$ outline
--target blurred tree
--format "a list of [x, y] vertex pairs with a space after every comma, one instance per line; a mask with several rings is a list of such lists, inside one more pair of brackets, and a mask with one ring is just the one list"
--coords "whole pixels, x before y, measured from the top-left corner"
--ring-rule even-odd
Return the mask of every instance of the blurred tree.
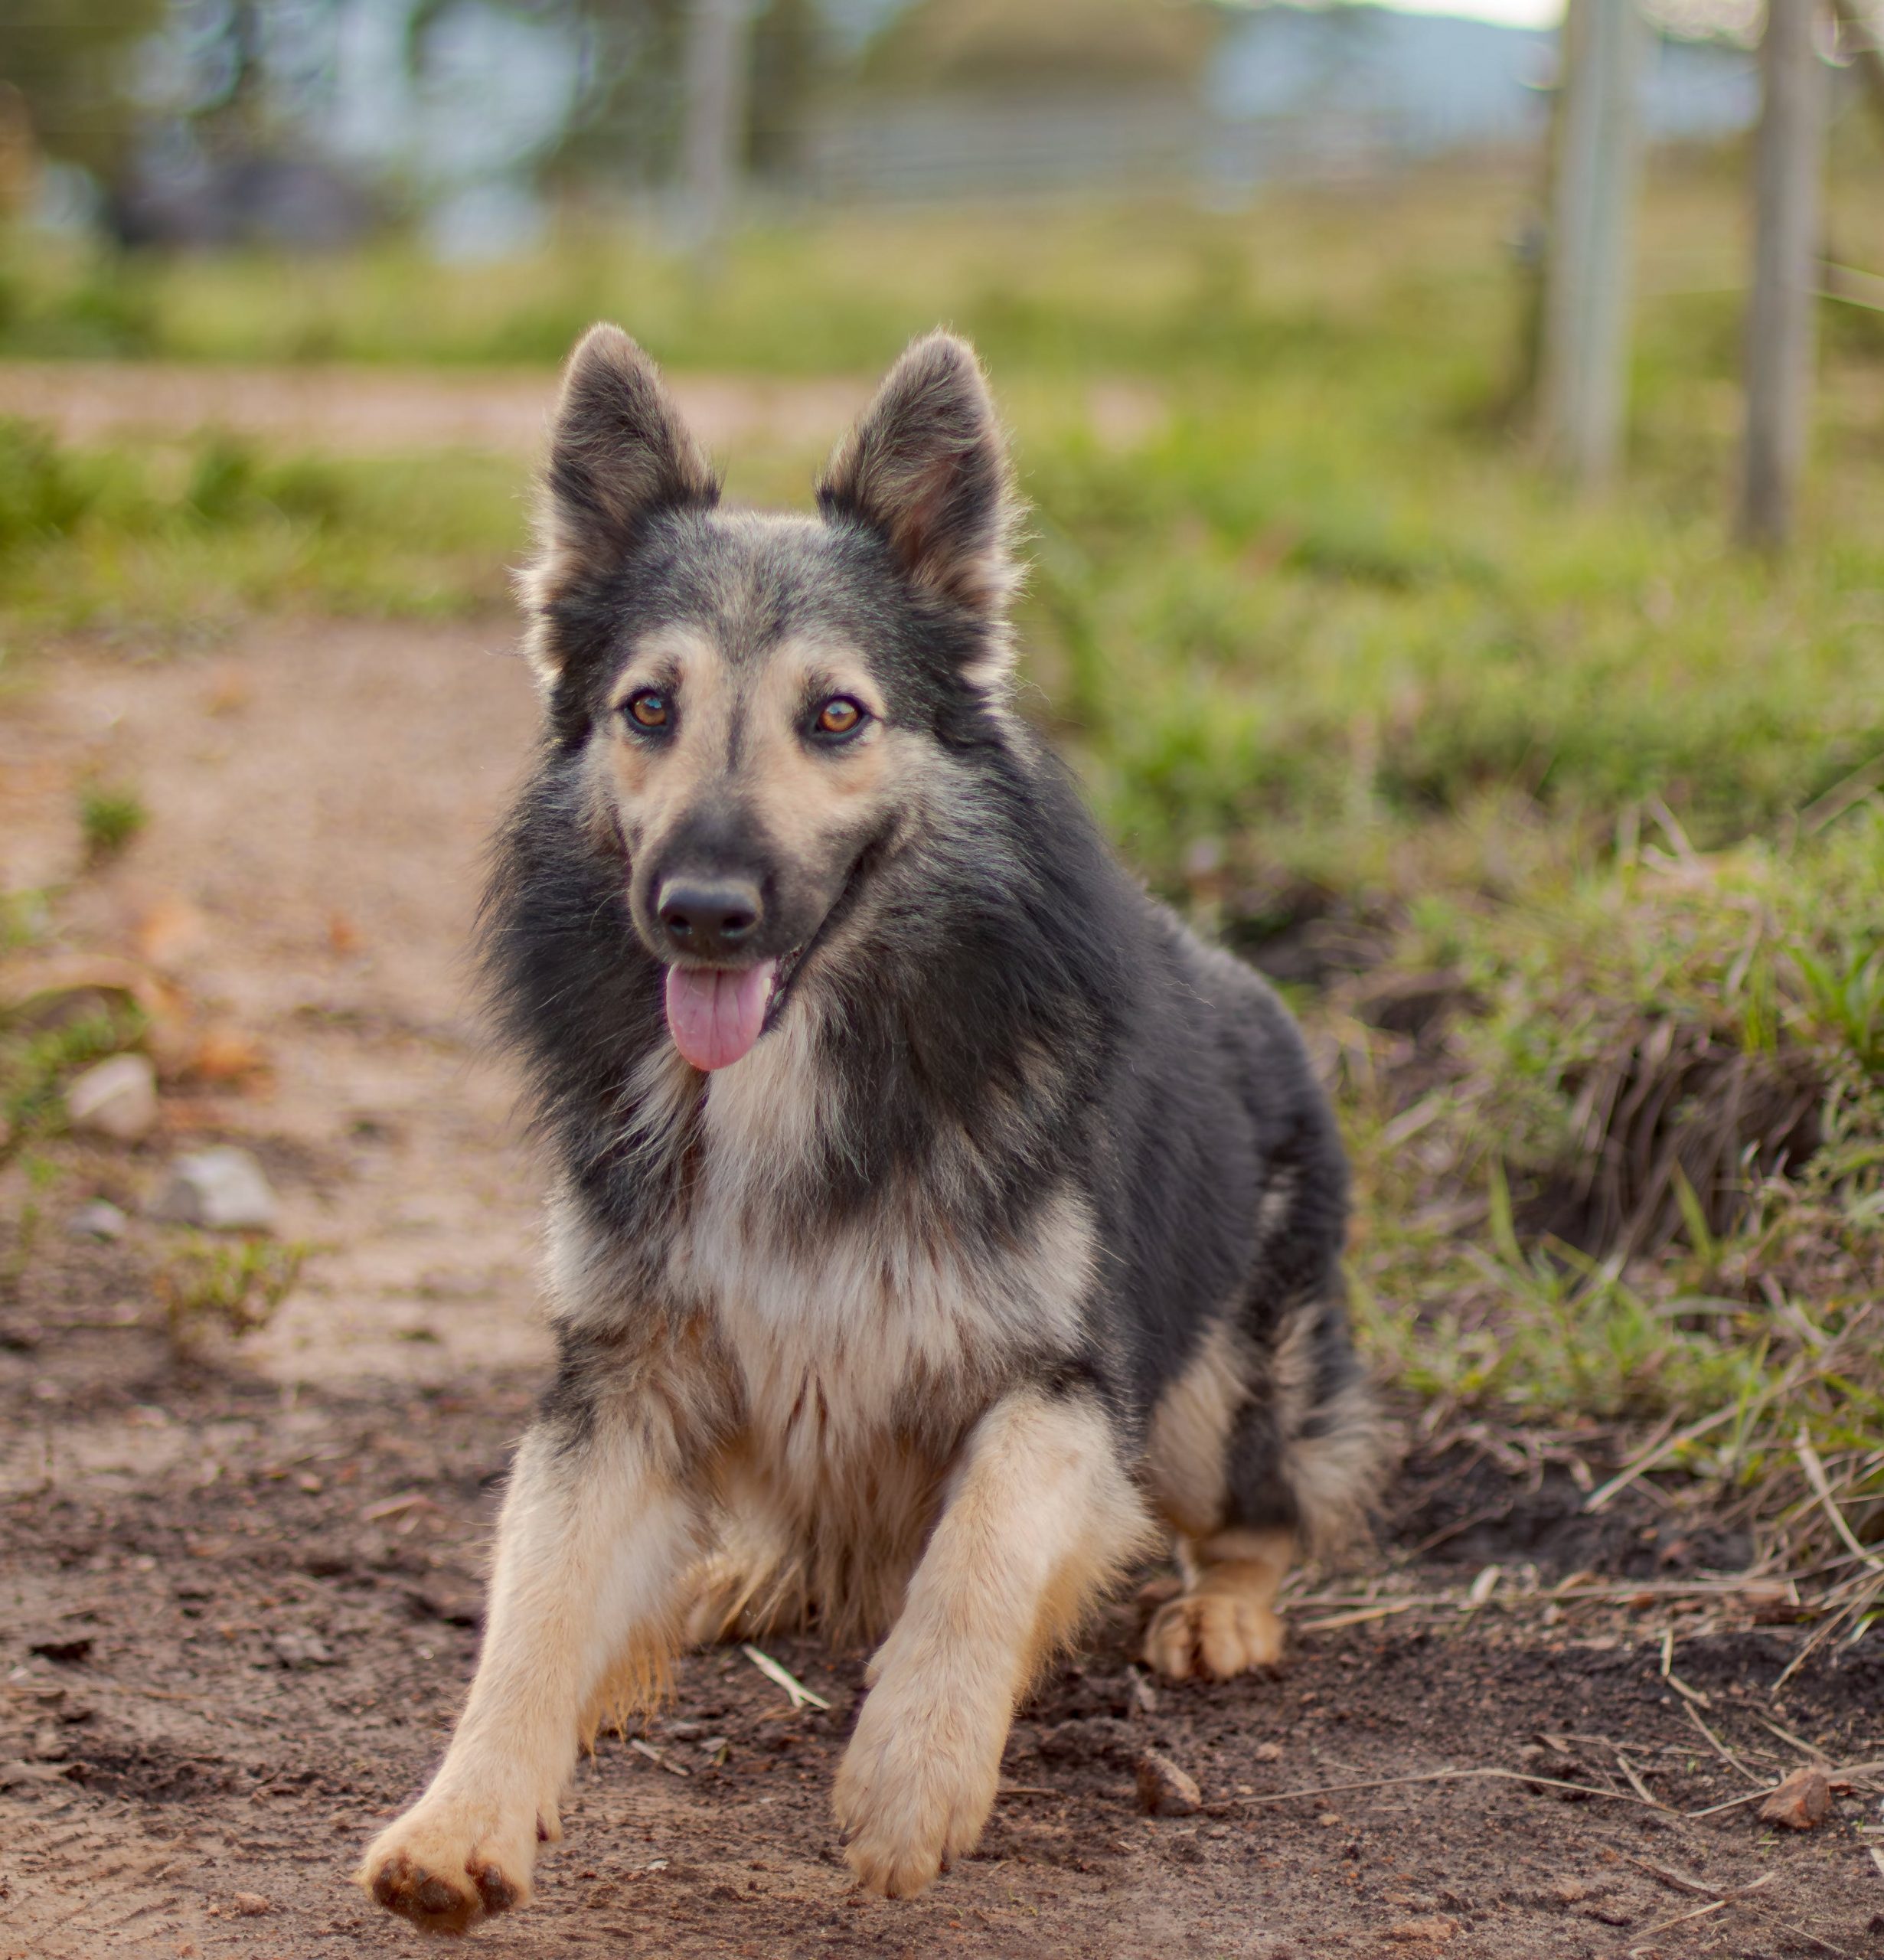
[[546, 174], [553, 180], [604, 179], [646, 183], [664, 177], [671, 165], [679, 127], [678, 77], [684, 41], [686, 0], [559, 0], [564, 13], [583, 42], [582, 83], [573, 113], [561, 140], [546, 162]]
[[828, 21], [815, 0], [772, 0], [757, 14], [751, 38], [746, 150], [748, 165], [758, 176], [789, 175], [796, 162], [805, 111], [827, 77], [832, 58]]
[[[561, 137], [541, 161], [538, 174], [551, 184], [656, 183], [667, 180], [674, 165], [680, 132], [680, 84], [688, 0], [475, 0], [525, 19], [563, 28], [579, 48], [580, 79], [575, 103]], [[805, 103], [823, 74], [826, 44], [824, 18], [815, 0], [769, 0], [758, 8], [751, 29], [746, 133], [741, 148], [753, 167], [763, 172], [789, 165]], [[436, 24], [466, 0], [419, 0], [409, 16], [407, 43], [413, 73], [424, 73], [428, 36]]]
[[51, 158], [83, 165], [106, 181], [116, 173], [138, 136], [142, 113], [135, 98], [135, 65], [139, 49], [165, 18], [167, 0], [0, 0], [0, 77], [18, 90], [38, 145]]
[[1195, 82], [1214, 44], [1223, 14], [1204, 4], [1148, 5], [1144, 0], [919, 0], [892, 20], [867, 51], [863, 70], [868, 81], [987, 89]]

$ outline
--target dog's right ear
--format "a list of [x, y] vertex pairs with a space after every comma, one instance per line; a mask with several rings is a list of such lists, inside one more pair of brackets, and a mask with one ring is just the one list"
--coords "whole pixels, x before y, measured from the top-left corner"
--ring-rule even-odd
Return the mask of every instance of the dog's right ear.
[[526, 649], [543, 684], [552, 687], [563, 671], [569, 650], [560, 643], [556, 613], [559, 604], [584, 577], [608, 573], [619, 564], [649, 518], [664, 510], [711, 507], [719, 498], [719, 482], [688, 433], [654, 363], [627, 333], [602, 323], [589, 330], [570, 357], [552, 424], [550, 450], [540, 489], [538, 553], [519, 581], [523, 599], [532, 617]]

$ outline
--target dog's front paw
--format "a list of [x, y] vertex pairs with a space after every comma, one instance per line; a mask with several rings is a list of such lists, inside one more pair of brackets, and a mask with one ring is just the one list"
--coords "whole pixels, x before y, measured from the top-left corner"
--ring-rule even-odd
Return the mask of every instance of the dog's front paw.
[[979, 1721], [970, 1710], [943, 1704], [886, 1681], [869, 1694], [835, 1782], [834, 1805], [850, 1867], [864, 1887], [889, 1897], [910, 1897], [926, 1889], [950, 1859], [966, 1851], [977, 1842], [995, 1798], [1006, 1718]]
[[1269, 1606], [1233, 1591], [1204, 1591], [1172, 1599], [1159, 1609], [1147, 1631], [1144, 1661], [1159, 1673], [1177, 1681], [1200, 1674], [1223, 1680], [1255, 1668], [1275, 1665], [1282, 1655], [1284, 1642], [1283, 1623]]
[[427, 1931], [460, 1934], [482, 1920], [529, 1900], [538, 1825], [534, 1814], [516, 1817], [494, 1800], [429, 1794], [382, 1833], [370, 1846], [355, 1877], [380, 1905]]

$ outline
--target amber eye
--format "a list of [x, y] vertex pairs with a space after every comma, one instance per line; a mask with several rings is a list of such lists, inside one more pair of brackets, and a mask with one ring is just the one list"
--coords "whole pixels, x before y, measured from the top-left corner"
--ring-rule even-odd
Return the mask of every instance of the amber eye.
[[834, 737], [842, 737], [853, 733], [864, 720], [864, 711], [857, 701], [845, 697], [834, 697], [823, 704], [814, 724], [818, 733]]
[[625, 711], [635, 724], [645, 730], [656, 730], [668, 727], [671, 716], [667, 697], [658, 690], [644, 689], [631, 696], [625, 704]]

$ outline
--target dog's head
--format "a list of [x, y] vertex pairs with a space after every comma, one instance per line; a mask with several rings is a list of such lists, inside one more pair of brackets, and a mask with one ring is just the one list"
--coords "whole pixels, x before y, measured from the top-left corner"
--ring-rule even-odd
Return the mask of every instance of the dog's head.
[[599, 849], [619, 854], [635, 933], [664, 968], [668, 1026], [683, 1054], [704, 1070], [737, 1062], [780, 1009], [799, 962], [897, 843], [946, 761], [988, 738], [1002, 711], [1011, 657], [1005, 612], [1014, 577], [1008, 547], [1015, 511], [1004, 448], [981, 370], [964, 342], [939, 333], [913, 344], [831, 461], [818, 486], [817, 518], [762, 517], [718, 509], [718, 487], [651, 361], [621, 331], [599, 325], [575, 350], [556, 415], [544, 488], [541, 550], [524, 581], [532, 658], [545, 691], [553, 738], [579, 760], [587, 825]]

